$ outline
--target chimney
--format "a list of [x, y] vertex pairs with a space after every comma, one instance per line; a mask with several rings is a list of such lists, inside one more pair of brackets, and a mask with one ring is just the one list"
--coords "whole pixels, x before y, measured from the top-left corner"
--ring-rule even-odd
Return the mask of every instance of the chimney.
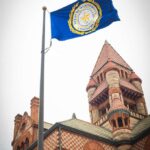
[[31, 116], [32, 120], [36, 123], [38, 123], [38, 117], [39, 103], [39, 98], [35, 97], [33, 97], [31, 101]]

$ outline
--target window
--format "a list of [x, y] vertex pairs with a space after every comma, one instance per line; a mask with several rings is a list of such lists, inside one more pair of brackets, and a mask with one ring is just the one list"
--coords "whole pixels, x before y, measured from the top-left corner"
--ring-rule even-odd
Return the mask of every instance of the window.
[[124, 77], [124, 72], [125, 71], [121, 70], [121, 75], [123, 79]]
[[106, 109], [102, 109], [102, 114], [103, 116], [106, 112]]
[[124, 119], [125, 125], [126, 126], [128, 126], [128, 118], [126, 118]]
[[137, 112], [137, 108], [135, 104], [131, 104], [130, 106], [129, 104], [129, 109], [135, 112]]
[[127, 107], [128, 104], [127, 101], [124, 101], [124, 105]]
[[106, 114], [106, 109], [104, 108], [100, 110], [99, 111], [99, 115], [101, 116], [105, 114]]
[[112, 124], [114, 128], [115, 127], [116, 129], [116, 124], [115, 120], [112, 120]]
[[108, 111], [110, 108], [110, 104], [107, 105]]
[[123, 127], [123, 125], [122, 118], [120, 116], [118, 119], [118, 125], [119, 127]]
[[126, 80], [128, 77], [128, 75], [126, 71], [125, 74]]

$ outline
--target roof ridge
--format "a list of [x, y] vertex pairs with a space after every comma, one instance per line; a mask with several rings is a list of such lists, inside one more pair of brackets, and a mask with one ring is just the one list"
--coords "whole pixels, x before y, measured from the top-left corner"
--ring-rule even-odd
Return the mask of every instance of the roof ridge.
[[59, 122], [56, 123], [58, 123], [69, 122], [67, 121], [77, 120], [91, 124], [90, 122], [86, 121], [76, 118], [73, 118]]
[[73, 118], [68, 119], [63, 121], [55, 122], [60, 124], [62, 124], [60, 123], [67, 122], [72, 120], [76, 120]]
[[103, 129], [108, 132], [111, 133], [111, 131], [101, 126], [98, 126], [87, 121], [86, 121], [79, 119], [68, 119], [68, 120], [60, 122], [57, 123], [67, 126], [66, 124], [63, 124], [63, 122], [66, 123], [64, 122], [75, 120], [88, 124], [88, 125], [93, 126], [98, 129], [102, 128]]

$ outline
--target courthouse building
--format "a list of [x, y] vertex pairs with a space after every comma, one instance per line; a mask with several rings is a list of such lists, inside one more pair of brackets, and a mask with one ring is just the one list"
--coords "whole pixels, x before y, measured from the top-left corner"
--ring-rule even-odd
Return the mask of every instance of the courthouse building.
[[[68, 120], [53, 124], [48, 123], [44, 122], [44, 150], [150, 150], [150, 117], [148, 114], [147, 108], [144, 97], [144, 93], [142, 89], [142, 80], [132, 69], [106, 40], [99, 55], [93, 70], [88, 84], [86, 88], [88, 95], [89, 112], [91, 121], [90, 123], [79, 119], [73, 114], [72, 118]], [[38, 120], [38, 113], [39, 99], [35, 97], [31, 101], [31, 112], [29, 115], [26, 111], [23, 115], [17, 114], [14, 121], [14, 134], [12, 144], [13, 150], [37, 150], [37, 142]]]

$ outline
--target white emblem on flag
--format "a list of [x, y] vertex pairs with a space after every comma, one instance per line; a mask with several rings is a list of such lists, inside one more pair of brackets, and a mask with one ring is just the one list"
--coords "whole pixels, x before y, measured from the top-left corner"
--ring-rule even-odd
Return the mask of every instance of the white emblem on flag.
[[88, 1], [81, 3], [83, 4], [76, 3], [72, 9], [68, 23], [71, 31], [74, 33], [84, 35], [82, 34], [87, 34], [96, 30], [100, 22], [101, 16], [102, 16], [102, 12], [100, 7], [99, 4], [98, 4], [92, 0], [88, 0]]

